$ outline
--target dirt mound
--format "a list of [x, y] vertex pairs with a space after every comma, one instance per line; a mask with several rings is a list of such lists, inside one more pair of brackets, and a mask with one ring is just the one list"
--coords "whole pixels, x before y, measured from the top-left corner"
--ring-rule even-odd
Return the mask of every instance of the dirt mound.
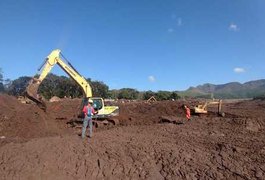
[[123, 125], [145, 125], [159, 123], [161, 119], [162, 116], [174, 116], [185, 119], [184, 118], [184, 112], [182, 107], [183, 103], [182, 101], [165, 101], [161, 102], [155, 102], [151, 103], [141, 102], [135, 102], [123, 104], [119, 104], [120, 110], [120, 115], [119, 119]]
[[23, 104], [18, 101], [15, 97], [6, 95], [0, 95], [0, 136], [5, 136], [6, 140], [15, 139], [27, 139], [43, 137], [58, 135], [64, 133], [64, 129], [60, 128], [57, 122], [50, 118], [51, 116], [43, 111], [33, 104]]
[[[264, 117], [265, 101], [243, 101], [223, 104], [223, 109], [226, 114], [224, 118], [216, 116], [216, 107], [209, 108], [210, 112], [207, 116], [192, 116], [192, 121], [187, 122], [183, 111], [181, 107], [183, 103], [193, 106], [199, 101], [167, 101], [147, 103], [143, 102], [132, 102], [120, 103], [120, 124], [111, 128], [95, 129], [93, 138], [83, 140], [77, 135], [80, 130], [69, 128], [67, 123], [77, 115], [81, 101], [80, 99], [63, 99], [57, 102], [47, 102], [47, 109], [46, 113], [33, 104], [20, 104], [15, 97], [0, 94], [0, 174], [3, 179], [262, 179], [265, 175], [265, 121]], [[175, 122], [181, 121], [183, 123], [172, 123], [171, 120]]]

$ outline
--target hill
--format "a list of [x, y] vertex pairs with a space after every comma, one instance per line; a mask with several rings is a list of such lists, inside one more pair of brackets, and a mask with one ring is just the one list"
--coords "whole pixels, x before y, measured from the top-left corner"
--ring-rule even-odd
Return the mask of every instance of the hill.
[[216, 98], [226, 98], [230, 99], [235, 98], [251, 98], [264, 95], [265, 93], [265, 79], [261, 79], [261, 80], [250, 81], [242, 84], [238, 82], [232, 82], [224, 84], [216, 85], [208, 83], [195, 87], [191, 87], [185, 91], [182, 91], [178, 93], [182, 96], [186, 96], [197, 97], [209, 98], [213, 95]]

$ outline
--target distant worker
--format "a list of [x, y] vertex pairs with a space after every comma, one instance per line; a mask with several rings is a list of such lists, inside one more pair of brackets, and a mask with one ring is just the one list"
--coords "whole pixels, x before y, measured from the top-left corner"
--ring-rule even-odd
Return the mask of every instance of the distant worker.
[[183, 104], [183, 108], [184, 108], [187, 120], [190, 121], [191, 119], [190, 108], [188, 106], [184, 105]]
[[83, 112], [85, 116], [83, 120], [82, 136], [83, 140], [84, 139], [86, 134], [86, 129], [88, 125], [89, 127], [89, 136], [91, 139], [92, 135], [92, 130], [93, 126], [92, 119], [92, 115], [96, 114], [97, 113], [93, 107], [92, 104], [93, 106], [93, 102], [90, 98], [88, 102], [85, 106], [84, 105]]

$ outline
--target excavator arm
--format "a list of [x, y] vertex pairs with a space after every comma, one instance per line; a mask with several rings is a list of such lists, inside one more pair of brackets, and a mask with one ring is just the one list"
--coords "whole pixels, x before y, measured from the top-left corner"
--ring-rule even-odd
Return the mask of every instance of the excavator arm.
[[106, 106], [104, 105], [104, 101], [102, 98], [98, 97], [92, 97], [92, 90], [90, 85], [83, 76], [81, 76], [73, 66], [64, 58], [64, 60], [62, 59], [63, 55], [61, 53], [58, 49], [51, 52], [42, 65], [39, 69], [40, 72], [41, 70], [40, 76], [37, 78], [32, 78], [32, 79], [26, 89], [26, 96], [33, 101], [41, 108], [46, 111], [46, 107], [45, 103], [37, 93], [39, 86], [46, 77], [48, 74], [56, 64], [60, 66], [62, 69], [64, 71], [82, 88], [85, 99], [85, 100], [81, 106], [83, 107], [83, 104], [84, 106], [86, 99], [87, 101], [90, 97], [93, 101], [93, 104], [98, 113], [95, 118], [106, 118], [114, 116], [117, 116], [119, 113], [119, 107], [117, 106]]
[[37, 78], [33, 78], [30, 82], [26, 89], [26, 94], [28, 98], [29, 98], [38, 104], [42, 109], [46, 109], [45, 103], [42, 100], [38, 95], [37, 91], [38, 91], [39, 86], [54, 66], [55, 65], [57, 64], [79, 85], [82, 89], [85, 97], [88, 98], [92, 97], [92, 92], [91, 87], [84, 77], [79, 74], [72, 65], [68, 62], [62, 61], [64, 60], [60, 58], [61, 53], [60, 50], [56, 49], [58, 50], [53, 50], [46, 59], [42, 66], [41, 66], [39, 70], [43, 69], [42, 70], [39, 77]]

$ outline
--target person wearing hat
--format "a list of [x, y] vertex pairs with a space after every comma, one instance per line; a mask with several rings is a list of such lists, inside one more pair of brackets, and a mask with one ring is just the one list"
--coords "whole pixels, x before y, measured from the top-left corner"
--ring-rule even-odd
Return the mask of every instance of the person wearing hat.
[[87, 105], [84, 106], [83, 111], [83, 112], [85, 116], [83, 120], [82, 136], [83, 140], [84, 139], [86, 134], [86, 129], [88, 125], [89, 127], [89, 136], [91, 139], [92, 135], [92, 129], [93, 125], [92, 120], [92, 115], [96, 114], [96, 112], [93, 107], [93, 100], [89, 99]]

